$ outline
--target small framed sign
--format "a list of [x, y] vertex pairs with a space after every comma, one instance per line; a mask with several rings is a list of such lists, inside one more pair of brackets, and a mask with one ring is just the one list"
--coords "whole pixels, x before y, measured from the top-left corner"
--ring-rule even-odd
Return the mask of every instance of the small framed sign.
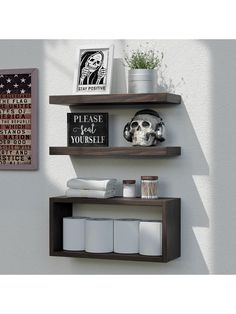
[[37, 90], [38, 70], [34, 68], [32, 69], [20, 69], [0, 70], [0, 170], [36, 170], [38, 166], [37, 153]]
[[74, 83], [73, 92], [76, 94], [109, 94], [111, 89], [111, 82], [113, 59], [113, 52], [114, 48], [113, 45], [109, 47], [107, 46], [100, 46], [94, 47], [88, 46], [83, 46], [79, 47], [76, 58], [75, 72], [74, 77]]
[[82, 112], [78, 113], [67, 113], [68, 139], [68, 146], [76, 147], [77, 146], [108, 146], [109, 141], [108, 140], [108, 113], [89, 113]]

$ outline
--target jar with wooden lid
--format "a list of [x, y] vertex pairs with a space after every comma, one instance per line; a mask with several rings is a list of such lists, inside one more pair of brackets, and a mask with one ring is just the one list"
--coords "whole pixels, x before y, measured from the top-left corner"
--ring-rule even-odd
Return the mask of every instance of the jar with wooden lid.
[[123, 197], [134, 198], [136, 197], [136, 187], [135, 189], [136, 181], [134, 180], [123, 180]]
[[146, 199], [157, 199], [158, 197], [158, 185], [157, 187], [158, 176], [141, 176], [141, 198]]

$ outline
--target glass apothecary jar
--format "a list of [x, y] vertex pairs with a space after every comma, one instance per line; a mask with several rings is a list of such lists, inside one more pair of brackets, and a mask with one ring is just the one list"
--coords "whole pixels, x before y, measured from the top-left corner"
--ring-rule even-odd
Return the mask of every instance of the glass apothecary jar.
[[134, 198], [136, 197], [136, 181], [134, 180], [123, 180], [123, 197]]
[[157, 187], [158, 176], [141, 176], [141, 198], [146, 199], [157, 199], [158, 197], [158, 185]]

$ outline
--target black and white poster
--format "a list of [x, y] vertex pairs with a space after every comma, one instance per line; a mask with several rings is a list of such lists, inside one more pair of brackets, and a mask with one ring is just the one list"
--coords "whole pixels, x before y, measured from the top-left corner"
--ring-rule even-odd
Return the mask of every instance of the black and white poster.
[[112, 70], [113, 52], [113, 46], [104, 48], [80, 48], [77, 58], [75, 73], [74, 89], [74, 93], [79, 94], [105, 94], [110, 93], [111, 77]]
[[107, 74], [108, 60], [108, 54], [109, 54], [108, 50], [93, 50], [89, 51], [85, 50], [86, 51], [82, 51], [82, 53], [80, 63], [79, 85], [105, 85], [106, 83]]
[[68, 113], [67, 116], [68, 138], [68, 146], [72, 147], [76, 147], [86, 146], [84, 147], [93, 146], [108, 146], [108, 113], [89, 113], [81, 112], [79, 113]]

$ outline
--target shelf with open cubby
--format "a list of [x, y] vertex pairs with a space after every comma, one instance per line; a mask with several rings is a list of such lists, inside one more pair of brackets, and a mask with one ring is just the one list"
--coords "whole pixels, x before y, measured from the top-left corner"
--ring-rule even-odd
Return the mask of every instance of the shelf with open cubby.
[[[54, 197], [50, 198], [50, 255], [53, 256], [74, 257], [87, 258], [104, 259], [123, 260], [138, 261], [161, 262], [166, 262], [178, 258], [180, 255], [180, 198], [161, 198], [155, 199], [129, 198], [117, 197], [105, 199], [88, 198], [70, 197], [62, 196], [60, 197]], [[148, 256], [137, 254], [120, 254], [112, 252], [113, 253], [90, 253], [83, 251], [67, 251], [63, 250], [63, 217], [70, 217], [73, 213], [73, 204], [99, 204], [139, 206], [155, 206], [158, 211], [161, 211], [162, 215], [162, 256]]]

